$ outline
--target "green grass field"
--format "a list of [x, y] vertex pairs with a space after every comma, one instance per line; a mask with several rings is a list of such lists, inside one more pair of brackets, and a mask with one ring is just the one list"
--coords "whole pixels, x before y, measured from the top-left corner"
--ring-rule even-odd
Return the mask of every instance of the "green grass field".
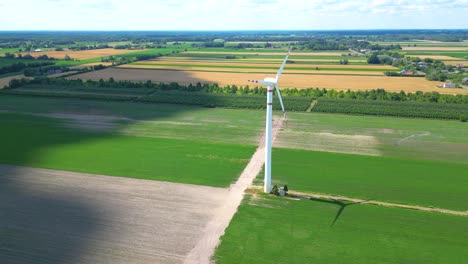
[[[2, 149], [0, 156], [0, 163], [120, 176], [225, 187], [237, 178], [245, 166], [253, 152], [263, 128], [264, 112], [232, 109], [213, 109], [175, 105], [111, 102], [87, 100], [26, 97], [0, 95], [0, 142]], [[96, 121], [79, 120], [80, 115], [93, 115]]]
[[56, 119], [26, 115], [4, 113], [0, 115], [1, 119], [0, 142], [2, 149], [0, 156], [0, 163], [45, 168], [137, 178], [204, 185], [226, 187], [238, 177], [247, 163], [255, 148], [254, 146], [207, 142], [199, 141], [149, 137], [125, 136], [106, 133], [98, 133], [88, 132], [77, 129], [69, 129]]
[[460, 210], [468, 210], [468, 178], [466, 174], [468, 170], [468, 164], [428, 161], [388, 157], [380, 157], [299, 150], [281, 149], [274, 149], [272, 154], [274, 167], [272, 172], [273, 184], [287, 184], [292, 191], [314, 192], [383, 201]]
[[464, 217], [438, 214], [358, 204], [342, 205], [325, 201], [296, 200], [272, 197], [247, 195], [223, 237], [214, 257], [217, 264], [308, 263], [358, 263], [387, 264], [400, 263], [422, 263], [426, 264], [437, 263], [461, 263], [468, 257], [466, 233], [468, 232], [468, 220]]
[[458, 58], [463, 58], [468, 56], [468, 51], [403, 51], [408, 55], [416, 56], [419, 55], [424, 56], [431, 55], [448, 56]]
[[[25, 97], [4, 95], [0, 95], [0, 110], [24, 113], [48, 114], [59, 113], [121, 117], [122, 119], [111, 122], [112, 127], [110, 131], [100, 131], [104, 133], [110, 133], [124, 135], [166, 138], [227, 143], [238, 143], [256, 146], [260, 135], [263, 131], [264, 111], [258, 110], [232, 109], [216, 108], [212, 109], [201, 107], [177, 105], [155, 104], [124, 102], [113, 102], [57, 98]], [[69, 124], [74, 125], [74, 120], [63, 120]]]
[[390, 117], [367, 116], [336, 114], [304, 113], [288, 113], [288, 121], [280, 132], [275, 145], [279, 147], [296, 148], [334, 152], [387, 156], [392, 157], [431, 160], [450, 162], [468, 163], [468, 123], [456, 121]]

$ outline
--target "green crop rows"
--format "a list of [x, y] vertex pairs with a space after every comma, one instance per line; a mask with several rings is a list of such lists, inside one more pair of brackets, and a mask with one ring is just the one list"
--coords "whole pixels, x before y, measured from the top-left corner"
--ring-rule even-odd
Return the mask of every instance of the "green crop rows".
[[367, 100], [331, 99], [319, 98], [317, 104], [313, 109], [314, 112], [340, 113], [351, 114], [378, 115], [408, 117], [437, 118], [438, 119], [457, 119], [468, 114], [468, 106], [463, 104], [451, 104], [447, 103], [441, 104], [418, 102], [377, 101]]

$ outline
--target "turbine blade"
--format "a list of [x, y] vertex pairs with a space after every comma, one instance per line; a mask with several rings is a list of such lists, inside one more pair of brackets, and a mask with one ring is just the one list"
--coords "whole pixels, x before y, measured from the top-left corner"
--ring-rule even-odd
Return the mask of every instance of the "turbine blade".
[[281, 75], [287, 61], [290, 54], [291, 50], [289, 50], [280, 68], [277, 73], [276, 77], [276, 81], [278, 81]]
[[275, 86], [278, 96], [282, 110], [284, 118], [285, 119], [286, 119], [286, 115], [284, 106], [280, 91], [280, 90], [277, 84]]

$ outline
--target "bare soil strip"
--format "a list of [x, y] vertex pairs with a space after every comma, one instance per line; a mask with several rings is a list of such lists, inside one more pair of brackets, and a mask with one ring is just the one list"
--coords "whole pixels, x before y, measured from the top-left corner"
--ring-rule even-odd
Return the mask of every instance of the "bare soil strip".
[[5, 165], [0, 165], [0, 262], [29, 264], [36, 263], [111, 263], [120, 264], [135, 263], [139, 264], [156, 263], [171, 264], [182, 263], [190, 251], [206, 233], [206, 224], [215, 217], [219, 219], [220, 207], [227, 202], [228, 190], [224, 188], [218, 188], [99, 175]]
[[[218, 210], [215, 216], [206, 227], [203, 236], [185, 259], [184, 264], [199, 264], [212, 263], [211, 258], [216, 248], [220, 242], [220, 238], [223, 234], [237, 210], [243, 198], [245, 190], [250, 186], [255, 178], [260, 172], [264, 163], [265, 145], [265, 135], [263, 135], [259, 142], [259, 146], [239, 178], [237, 182], [230, 187], [228, 197], [223, 207]], [[273, 142], [275, 139], [277, 134], [283, 123], [283, 118], [275, 117], [273, 125]]]
[[14, 79], [28, 78], [30, 77], [26, 77], [22, 74], [19, 75], [9, 76], [8, 77], [0, 78], [0, 89], [2, 89], [6, 86], [9, 85], [9, 82]]
[[329, 195], [317, 193], [290, 192], [291, 197], [309, 198], [334, 200], [362, 204], [369, 204], [389, 207], [393, 207], [407, 209], [423, 211], [430, 212], [435, 212], [439, 213], [455, 215], [460, 216], [468, 216], [468, 211], [458, 211], [439, 208], [427, 207], [420, 206], [414, 205], [409, 205], [394, 203], [378, 201], [361, 199], [345, 197], [343, 196]]

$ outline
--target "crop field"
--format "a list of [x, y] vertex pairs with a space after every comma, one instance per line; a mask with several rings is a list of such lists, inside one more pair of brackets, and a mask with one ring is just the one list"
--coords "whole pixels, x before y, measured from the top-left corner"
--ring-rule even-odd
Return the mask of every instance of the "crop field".
[[[284, 74], [279, 84], [283, 88], [333, 88], [339, 90], [368, 90], [381, 88], [390, 91], [401, 92], [399, 91], [412, 92], [420, 91], [427, 92], [436, 91], [440, 93], [453, 94], [468, 94], [468, 90], [448, 88], [440, 89], [435, 86], [441, 82], [428, 81], [423, 78], [391, 77], [385, 76], [357, 76], [335, 75], [314, 75], [310, 74], [298, 75], [288, 75]], [[158, 69], [110, 68], [106, 69], [72, 76], [68, 79], [96, 80], [113, 78], [117, 80], [144, 81], [150, 80], [154, 82], [177, 82], [181, 84], [212, 83], [216, 83], [220, 85], [252, 85], [246, 80], [253, 79], [264, 79], [268, 74], [247, 73], [182, 71]]]
[[[145, 69], [168, 70], [182, 71], [199, 72], [217, 72], [240, 73], [263, 73], [275, 75], [278, 70], [272, 69], [252, 68], [246, 67], [226, 68], [210, 67], [205, 67], [201, 65], [197, 65], [194, 67], [184, 65], [170, 66], [166, 66], [154, 64], [147, 64], [141, 63], [139, 64], [128, 64], [120, 66], [117, 68], [132, 69]], [[286, 74], [313, 75], [353, 75], [376, 76], [381, 76], [383, 71], [348, 71], [342, 69], [334, 70], [300, 70], [286, 69], [282, 72]]]
[[456, 61], [460, 63], [461, 62], [465, 61], [464, 59], [460, 58], [453, 57], [440, 55], [419, 55], [415, 54], [417, 55], [409, 55], [412, 57], [418, 57], [422, 59], [429, 58], [436, 59], [434, 60], [452, 61]]
[[468, 44], [467, 47], [462, 46], [460, 47], [402, 47], [402, 50], [405, 51], [468, 51]]
[[204, 234], [205, 225], [223, 205], [228, 194], [228, 189], [192, 185], [95, 175], [42, 169], [0, 165], [0, 210], [3, 214], [0, 218], [0, 257], [3, 263], [35, 264], [40, 263], [113, 263], [117, 264], [138, 263], [182, 263], [186, 256]]
[[[273, 156], [277, 166], [274, 173], [280, 183], [290, 183], [290, 188], [302, 191], [313, 191], [339, 195], [358, 196], [364, 198], [389, 200], [409, 204], [413, 203], [467, 210], [468, 208], [461, 201], [468, 199], [466, 189], [468, 178], [463, 172], [468, 169], [468, 138], [464, 135], [468, 133], [468, 124], [457, 121], [447, 121], [383, 117], [353, 116], [329, 114], [290, 113], [288, 122], [280, 132], [277, 139]], [[325, 186], [321, 183], [329, 184], [330, 188], [318, 189]], [[444, 193], [443, 197], [436, 198], [438, 193]]]
[[[272, 181], [280, 186], [287, 184], [290, 192], [304, 194], [319, 193], [378, 201], [387, 201], [403, 204], [467, 211], [468, 178], [465, 173], [468, 169], [468, 127], [466, 123], [450, 121], [308, 113], [288, 113], [288, 122], [284, 124], [274, 145]], [[468, 232], [468, 223], [466, 217], [323, 199], [311, 199], [279, 198], [261, 194], [255, 189], [246, 195], [242, 204], [225, 233], [214, 257], [217, 263], [271, 263], [271, 261], [293, 263], [329, 263], [338, 261], [345, 263], [455, 263], [468, 256], [464, 249], [468, 244], [462, 233]], [[260, 173], [255, 183], [259, 185], [264, 184]]]
[[[285, 53], [288, 51], [286, 50], [277, 50], [274, 52], [269, 51], [271, 50], [264, 50], [254, 51], [244, 50], [246, 51], [233, 50], [223, 49], [219, 51], [215, 51], [214, 49], [208, 49], [210, 50], [194, 51], [190, 51], [183, 53], [186, 54], [221, 54], [226, 55], [224, 54], [235, 55], [281, 55], [281, 53]], [[347, 53], [345, 52], [294, 52], [295, 56], [342, 56], [340, 55]]]
[[383, 41], [372, 42], [370, 42], [374, 44], [385, 45], [383, 46], [388, 45], [394, 44], [393, 45], [399, 44], [402, 48], [405, 47], [414, 47], [415, 44], [418, 47], [434, 47], [438, 48], [445, 47], [468, 47], [468, 42], [467, 40], [456, 42], [446, 42], [431, 40], [414, 40], [412, 41], [389, 41], [381, 42]]
[[273, 184], [288, 184], [289, 189], [302, 192], [313, 192], [397, 203], [466, 211], [468, 207], [465, 202], [468, 198], [468, 177], [464, 174], [468, 169], [468, 164], [449, 162], [438, 162], [430, 160], [423, 160], [404, 158], [384, 157], [318, 152], [304, 150], [274, 149], [273, 154], [273, 163], [277, 165], [273, 170]]
[[[284, 58], [284, 54], [278, 52], [254, 51], [239, 51], [224, 49], [203, 49], [192, 51], [177, 53], [155, 59], [137, 62], [95, 72], [91, 72], [71, 77], [85, 80], [90, 79], [95, 80], [113, 78], [117, 80], [145, 81], [150, 80], [154, 82], [177, 82], [181, 84], [210, 83], [216, 83], [220, 85], [236, 85], [240, 86], [249, 85], [245, 80], [254, 79], [261, 79], [276, 72], [279, 65]], [[341, 56], [340, 52], [300, 52], [291, 55], [288, 63], [285, 68], [284, 75], [281, 81], [281, 88], [324, 88], [342, 90], [359, 90], [384, 89], [397, 92], [401, 91], [410, 92], [422, 91], [427, 92], [436, 91], [440, 93], [455, 94], [459, 93], [466, 94], [468, 90], [456, 89], [440, 89], [436, 87], [440, 82], [429, 81], [424, 78], [390, 77], [384, 75], [384, 71], [398, 71], [396, 67], [381, 65], [367, 65], [365, 57]], [[449, 61], [462, 59], [444, 55], [444, 59]], [[349, 65], [340, 65], [339, 60], [348, 59]]]
[[[161, 65], [165, 66], [180, 65], [180, 66], [187, 65], [189, 66], [198, 65], [206, 67], [214, 66], [219, 67], [229, 67], [238, 68], [247, 67], [264, 68], [271, 69], [274, 67], [278, 68], [277, 62], [259, 63], [253, 62], [248, 60], [241, 63], [242, 62], [215, 61], [205, 61], [201, 62], [197, 61], [174, 61], [170, 59], [166, 61], [165, 57], [163, 58], [147, 61], [143, 61], [132, 63], [138, 65], [138, 64], [149, 65]], [[293, 69], [316, 68], [314, 67], [334, 68], [355, 70], [357, 69], [368, 70], [372, 71], [373, 70], [391, 70], [396, 68], [386, 65], [339, 65], [333, 64], [327, 65], [315, 64], [307, 64], [295, 63], [293, 64], [288, 64], [288, 68]]]
[[[262, 128], [263, 112], [237, 110], [211, 109], [162, 105], [137, 105], [130, 103], [110, 103], [87, 101], [6, 96], [1, 96], [1, 110], [6, 112], [1, 113], [1, 138], [3, 151], [0, 156], [0, 163], [119, 176], [226, 187], [239, 176], [253, 152]], [[244, 121], [240, 123], [236, 120], [241, 116]], [[12, 138], [23, 138], [18, 143]], [[34, 133], [29, 133], [32, 126]], [[130, 150], [134, 155], [128, 156]], [[181, 166], [174, 167], [175, 162]]]
[[388, 264], [399, 263], [460, 263], [460, 259], [466, 259], [468, 254], [465, 249], [468, 245], [465, 234], [468, 230], [468, 221], [463, 217], [358, 204], [350, 204], [324, 200], [298, 200], [252, 195], [247, 195], [223, 237], [221, 245], [218, 247], [214, 258], [217, 264], [227, 264], [298, 263], [384, 263]]
[[12, 65], [12, 64], [21, 62], [27, 64], [27, 63], [40, 62], [44, 62], [44, 60], [27, 59], [23, 59], [19, 60], [8, 58], [0, 57], [0, 67], [3, 67]]
[[448, 61], [443, 61], [443, 63], [447, 65], [451, 65], [456, 66], [461, 64], [465, 66], [466, 65], [468, 65], [468, 61], [451, 60], [450, 60], [446, 60]]
[[459, 120], [468, 114], [468, 105], [462, 104], [443, 103], [443, 105], [429, 102], [385, 101], [362, 100], [346, 99], [337, 100], [335, 99], [319, 98], [316, 102], [312, 110], [313, 112], [332, 113], [357, 114], [370, 115], [392, 116], [401, 117], [424, 118], [446, 119]]
[[23, 53], [20, 54], [24, 55], [29, 54], [34, 57], [39, 57], [37, 56], [46, 55], [58, 59], [63, 59], [67, 55], [74, 59], [78, 59], [81, 60], [109, 56], [113, 55], [117, 55], [129, 53], [134, 53], [136, 50], [114, 49], [108, 48], [106, 49], [97, 49], [93, 50], [75, 51], [70, 50], [68, 51], [45, 51], [41, 52]]
[[468, 163], [468, 138], [464, 135], [468, 134], [468, 124], [457, 121], [449, 121], [407, 118], [362, 116], [354, 116], [338, 114], [304, 113], [288, 113], [288, 121], [280, 132], [274, 147], [285, 148], [295, 148], [308, 150], [391, 157], [414, 158], [452, 162]]
[[[262, 56], [244, 58], [243, 56], [235, 59], [229, 59], [209, 56], [209, 54], [205, 57], [194, 56], [190, 56], [185, 53], [180, 54], [175, 54], [170, 56], [166, 56], [158, 58], [157, 60], [162, 61], [176, 61], [183, 62], [192, 61], [190, 62], [198, 61], [221, 62], [221, 63], [226, 62], [230, 63], [234, 62], [249, 63], [262, 63], [281, 64], [284, 58], [266, 58]], [[307, 63], [307, 64], [322, 63], [330, 64], [331, 63], [339, 64], [339, 59], [330, 58], [324, 59], [312, 57], [304, 59], [304, 58], [300, 59], [292, 57], [294, 62]], [[367, 64], [366, 58], [358, 57], [349, 57], [348, 60], [350, 64], [356, 64], [360, 63]]]
[[[215, 68], [231, 68], [235, 69], [239, 68], [262, 69], [268, 69], [277, 70], [278, 66], [278, 62], [258, 63], [250, 61], [241, 62], [201, 61], [176, 61], [170, 60], [168, 61], [163, 58], [150, 61], [143, 61], [132, 63], [133, 65], [160, 66], [164, 66], [168, 67], [177, 66]], [[379, 65], [376, 66], [372, 65], [354, 65], [320, 64], [303, 64], [300, 62], [288, 65], [288, 70], [309, 70], [315, 71], [317, 67], [321, 70], [329, 70], [331, 69], [347, 71], [377, 71], [379, 72], [396, 70], [393, 66]]]
[[[33, 264], [42, 263], [193, 263], [240, 264], [285, 263], [414, 264], [459, 263], [468, 258], [468, 121], [468, 89], [464, 89], [463, 71], [468, 65], [467, 30], [360, 30], [198, 31], [25, 31], [0, 31], [0, 146], [0, 262]], [[289, 187], [287, 196], [264, 193], [265, 115], [267, 88], [248, 81], [274, 77], [288, 50], [292, 50], [280, 80], [287, 119], [283, 115], [275, 90], [273, 104], [272, 185]], [[447, 67], [427, 60], [423, 63], [407, 57], [431, 58], [458, 67]], [[36, 57], [47, 54], [48, 60], [24, 59], [18, 56], [27, 54]], [[444, 82], [452, 82], [457, 88], [437, 88]], [[25, 75], [31, 77], [6, 84]]]
[[409, 56], [418, 56], [416, 57], [423, 56], [429, 56], [427, 57], [434, 56], [446, 56], [456, 58], [460, 58], [462, 59], [468, 56], [468, 51], [436, 51], [418, 50], [416, 51], [405, 51], [405, 54]]

